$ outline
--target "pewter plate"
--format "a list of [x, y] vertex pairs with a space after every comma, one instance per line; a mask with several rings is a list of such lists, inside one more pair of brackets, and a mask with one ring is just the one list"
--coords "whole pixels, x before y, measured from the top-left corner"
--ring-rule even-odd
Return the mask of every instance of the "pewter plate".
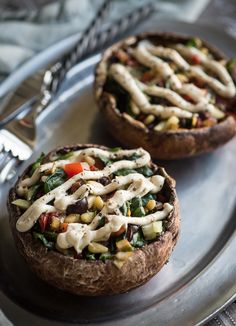
[[[74, 296], [62, 292], [44, 283], [31, 273], [26, 264], [16, 251], [9, 228], [5, 201], [10, 184], [1, 189], [0, 236], [0, 282], [1, 286], [0, 299], [0, 306], [14, 325], [66, 325], [72, 323], [82, 324], [129, 325], [188, 325], [201, 324], [234, 298], [236, 291], [236, 262], [235, 258], [236, 240], [235, 236], [236, 216], [236, 163], [236, 138], [213, 153], [186, 160], [167, 162], [162, 161], [157, 163], [164, 166], [177, 182], [177, 190], [181, 205], [182, 229], [179, 241], [168, 264], [151, 281], [137, 289], [125, 294], [108, 297], [91, 298]], [[57, 146], [73, 143], [86, 143], [91, 142], [113, 146], [120, 145], [106, 132], [106, 127], [96, 108], [93, 98], [92, 88], [94, 67], [101, 56], [97, 55], [72, 68], [59, 96], [39, 119], [38, 147], [31, 161], [42, 151], [48, 151]], [[227, 55], [232, 56], [236, 53], [236, 44], [234, 40], [220, 31], [204, 26], [173, 22], [151, 23], [142, 26], [141, 30], [164, 30], [181, 32], [200, 36], [221, 48]], [[21, 170], [30, 163], [26, 162]]]

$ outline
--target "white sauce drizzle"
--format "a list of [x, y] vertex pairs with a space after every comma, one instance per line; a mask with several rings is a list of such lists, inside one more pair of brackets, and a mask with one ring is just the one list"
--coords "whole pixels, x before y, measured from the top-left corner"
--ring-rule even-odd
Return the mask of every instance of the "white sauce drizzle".
[[[153, 85], [147, 85], [136, 80], [131, 74], [126, 67], [121, 64], [112, 64], [109, 72], [114, 79], [130, 94], [132, 101], [143, 113], [148, 114], [150, 113], [163, 118], [167, 118], [173, 115], [178, 117], [191, 118], [195, 112], [209, 111], [214, 118], [219, 119], [224, 118], [224, 113], [217, 107], [210, 103], [210, 96], [196, 85], [189, 83], [182, 83], [171, 67], [164, 59], [168, 59], [175, 63], [180, 68], [187, 72], [191, 76], [193, 76], [204, 82], [215, 91], [218, 95], [228, 98], [234, 97], [236, 93], [236, 89], [233, 81], [230, 75], [224, 66], [220, 63], [208, 57], [199, 50], [195, 48], [190, 48], [180, 44], [177, 44], [174, 49], [161, 46], [156, 46], [146, 41], [142, 41], [133, 50], [132, 54], [140, 63], [156, 71], [157, 75], [161, 76], [165, 81], [169, 81], [171, 89], [166, 88]], [[175, 106], [151, 105], [145, 94], [161, 97], [166, 99]], [[184, 58], [190, 58], [195, 55], [199, 57], [200, 66], [191, 66]], [[205, 67], [218, 76], [219, 80], [207, 74], [204, 70]], [[187, 95], [196, 103], [192, 103], [184, 99], [181, 95]]]
[[[104, 186], [95, 180], [108, 176], [114, 172], [123, 168], [130, 169], [134, 169], [148, 165], [150, 161], [150, 154], [141, 148], [133, 150], [120, 150], [116, 152], [112, 152], [96, 148], [90, 148], [77, 151], [69, 158], [70, 159], [46, 163], [37, 168], [32, 176], [21, 181], [17, 189], [19, 195], [25, 190], [39, 180], [41, 172], [49, 169], [53, 166], [62, 167], [69, 162], [80, 161], [84, 155], [90, 155], [94, 157], [103, 156], [107, 158], [120, 160], [106, 166], [103, 170], [95, 171], [85, 171], [74, 176], [58, 187], [36, 200], [23, 214], [18, 220], [16, 224], [17, 231], [25, 232], [31, 229], [42, 213], [59, 211], [63, 213], [66, 209], [68, 205], [75, 203], [79, 198], [87, 197], [89, 202], [95, 196], [100, 195], [100, 196], [114, 192], [113, 196], [105, 202], [104, 206], [89, 225], [78, 223], [69, 223], [67, 231], [58, 234], [57, 240], [57, 244], [60, 248], [65, 249], [72, 247], [79, 253], [92, 241], [99, 241], [108, 239], [111, 233], [119, 230], [121, 226], [130, 224], [143, 225], [166, 218], [173, 208], [171, 204], [165, 203], [163, 210], [141, 217], [128, 217], [121, 214], [120, 207], [127, 201], [138, 196], [142, 197], [148, 193], [156, 193], [162, 189], [164, 182], [164, 178], [159, 175], [155, 175], [149, 178], [145, 178], [142, 174], [136, 173], [132, 173], [125, 176], [116, 176], [109, 185]], [[72, 194], [68, 196], [67, 192], [75, 182], [81, 179], [89, 182], [82, 185]], [[101, 216], [105, 216], [108, 221], [104, 226], [96, 230]], [[135, 154], [141, 156], [133, 161], [124, 158]], [[54, 206], [47, 204], [54, 199]]]
[[141, 89], [138, 85], [137, 81], [133, 78], [129, 71], [123, 65], [119, 64], [113, 64], [110, 69], [110, 72], [112, 76], [130, 95], [133, 101], [139, 107], [141, 111], [147, 114], [152, 114], [156, 116], [160, 116], [163, 118], [167, 118], [173, 115], [184, 118], [192, 118], [192, 113], [183, 110], [176, 106], [170, 107], [159, 105], [152, 105]]
[[197, 55], [203, 67], [207, 68], [217, 75], [222, 82], [221, 82], [215, 78], [210, 76], [205, 73], [203, 69], [199, 66], [190, 66], [189, 68], [191, 76], [196, 76], [201, 80], [207, 83], [215, 92], [223, 97], [230, 98], [234, 97], [236, 95], [236, 91], [234, 83], [230, 75], [225, 67], [219, 62], [215, 60], [208, 58], [206, 55], [196, 48], [192, 47], [191, 48], [178, 44], [176, 48], [182, 55], [188, 57], [192, 57], [193, 55]]

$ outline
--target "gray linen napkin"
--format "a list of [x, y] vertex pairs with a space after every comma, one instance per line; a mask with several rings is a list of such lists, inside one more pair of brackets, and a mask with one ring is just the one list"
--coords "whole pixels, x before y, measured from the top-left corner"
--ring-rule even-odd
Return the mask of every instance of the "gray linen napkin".
[[[39, 10], [23, 10], [15, 14], [11, 12], [0, 12], [0, 77], [3, 78], [13, 71], [36, 53], [65, 38], [76, 33], [82, 32], [92, 19], [97, 9], [101, 4], [102, 0], [64, 0], [52, 4], [46, 5]], [[128, 1], [122, 0], [116, 0], [112, 2], [111, 12], [106, 22], [113, 21], [134, 8], [141, 5], [152, 1], [158, 11], [155, 15], [160, 16], [176, 17], [174, 19], [184, 19], [190, 21], [194, 21], [199, 15], [205, 7], [209, 0], [172, 0], [168, 1], [162, 0], [132, 0]]]

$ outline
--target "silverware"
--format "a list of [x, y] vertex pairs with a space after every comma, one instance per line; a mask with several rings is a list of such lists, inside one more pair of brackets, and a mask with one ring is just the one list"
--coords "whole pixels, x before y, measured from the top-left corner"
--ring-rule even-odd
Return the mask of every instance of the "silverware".
[[[2, 146], [0, 149], [0, 183], [10, 179], [15, 175], [18, 165], [23, 161], [27, 160], [31, 155], [35, 146], [36, 134], [36, 118], [48, 105], [54, 97], [58, 89], [61, 82], [70, 68], [77, 62], [74, 58], [78, 58], [85, 53], [85, 48], [87, 48], [89, 53], [107, 43], [112, 39], [114, 41], [115, 37], [125, 32], [128, 28], [132, 27], [145, 18], [152, 12], [150, 4], [149, 6], [139, 8], [132, 13], [117, 21], [117, 22], [100, 34], [96, 42], [94, 33], [90, 33], [90, 41], [87, 41], [87, 46], [84, 45], [84, 50], [76, 53], [72, 53], [62, 60], [53, 66], [50, 70], [46, 71], [41, 89], [41, 95], [39, 99], [36, 95], [11, 114], [10, 118], [10, 122], [6, 125], [4, 129], [0, 130], [0, 139]], [[24, 114], [18, 119], [12, 120], [22, 113]], [[72, 51], [78, 51], [77, 47]], [[92, 24], [97, 28], [98, 25]]]
[[[15, 175], [16, 167], [23, 161], [30, 157], [34, 149], [36, 137], [36, 118], [48, 105], [51, 101], [56, 90], [58, 89], [59, 83], [65, 76], [67, 72], [81, 57], [87, 50], [88, 46], [95, 36], [96, 30], [102, 22], [108, 11], [108, 8], [111, 0], [105, 0], [102, 5], [97, 14], [83, 34], [81, 38], [73, 50], [58, 63], [57, 63], [49, 70], [45, 73], [39, 98], [35, 97], [26, 103], [30, 108], [28, 112], [20, 119], [12, 120], [0, 133], [1, 144], [2, 144], [0, 155], [0, 183], [10, 179]], [[57, 78], [53, 78], [57, 72]]]
[[[104, 0], [103, 4], [98, 11], [95, 17], [83, 33], [80, 39], [73, 48], [70, 52], [63, 56], [61, 60], [57, 62], [49, 69], [45, 72], [39, 96], [34, 96], [30, 101], [30, 103], [28, 101], [5, 118], [0, 122], [0, 128], [12, 120], [24, 110], [31, 103], [33, 104], [33, 109], [37, 108], [36, 102], [39, 106], [41, 111], [49, 105], [57, 91], [68, 70], [85, 55], [89, 48], [90, 44], [94, 43], [94, 39], [96, 36], [96, 31], [100, 26], [108, 12], [110, 6], [111, 0]], [[33, 124], [31, 112], [29, 118]]]
[[[87, 47], [87, 51], [82, 55], [81, 59], [83, 59], [91, 54], [111, 45], [113, 43], [122, 37], [127, 31], [127, 30], [131, 29], [143, 20], [147, 18], [154, 10], [153, 4], [149, 3], [144, 6], [138, 7], [132, 12], [127, 15], [116, 21], [110, 26], [103, 30], [97, 30], [95, 36], [92, 38], [90, 40]], [[41, 98], [45, 100], [44, 105], [47, 106], [47, 104], [55, 95], [61, 83], [62, 77], [58, 73], [61, 68], [64, 77], [67, 71], [66, 67], [70, 66], [72, 67], [76, 62], [71, 61], [71, 60], [67, 55], [67, 60], [64, 60], [64, 62], [58, 62], [50, 69], [46, 71], [41, 89], [42, 96]], [[29, 108], [29, 106], [37, 100], [40, 101], [39, 97], [34, 96], [8, 114], [4, 114], [4, 116], [0, 121], [0, 130], [8, 123], [14, 119], [20, 114], [24, 111]], [[7, 109], [4, 111], [7, 112]]]

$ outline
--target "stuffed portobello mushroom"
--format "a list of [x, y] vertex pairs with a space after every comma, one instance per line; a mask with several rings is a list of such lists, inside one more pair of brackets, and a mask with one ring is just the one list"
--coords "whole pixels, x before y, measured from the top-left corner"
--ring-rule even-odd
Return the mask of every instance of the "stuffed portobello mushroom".
[[31, 268], [40, 278], [61, 289], [79, 295], [88, 295], [92, 296], [112, 294], [125, 292], [144, 283], [157, 273], [167, 261], [176, 243], [179, 232], [179, 210], [174, 181], [164, 170], [152, 163], [149, 153], [143, 149], [125, 150], [118, 148], [112, 149], [96, 145], [77, 145], [57, 149], [46, 156], [42, 155], [35, 163], [29, 166], [10, 191], [8, 205], [10, 216], [10, 224], [17, 247]]
[[235, 135], [236, 129], [235, 111], [236, 107], [236, 91], [233, 79], [233, 67], [236, 63], [235, 58], [227, 62], [224, 56], [212, 46], [197, 38], [192, 39], [188, 37], [167, 33], [155, 33], [151, 34], [143, 34], [136, 37], [131, 37], [107, 49], [96, 69], [95, 88], [95, 96], [108, 128], [115, 138], [121, 143], [131, 147], [141, 146], [150, 152], [152, 157], [162, 159], [171, 159], [187, 157], [212, 150], [225, 143]]

